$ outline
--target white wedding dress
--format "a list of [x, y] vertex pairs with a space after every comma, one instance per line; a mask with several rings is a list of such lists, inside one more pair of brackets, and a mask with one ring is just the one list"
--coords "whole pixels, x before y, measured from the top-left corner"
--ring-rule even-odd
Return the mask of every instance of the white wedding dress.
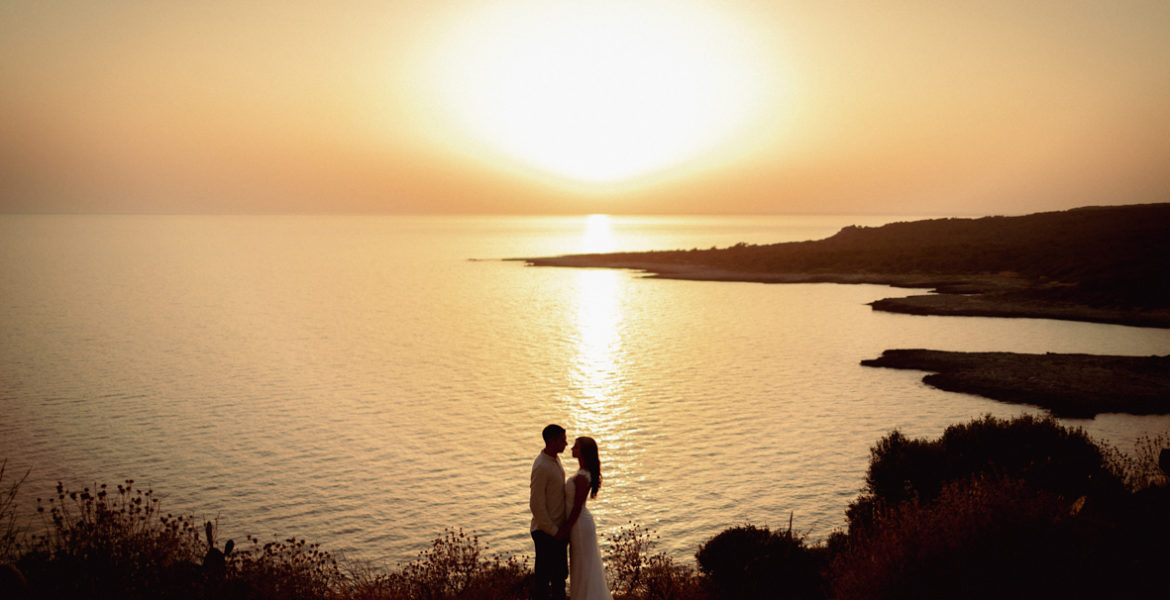
[[[579, 516], [570, 533], [570, 589], [569, 600], [612, 600], [605, 577], [594, 520], [587, 507], [588, 494]], [[571, 477], [566, 481], [565, 490], [567, 511], [572, 511], [575, 495], [575, 478]], [[588, 482], [591, 476], [587, 470], [581, 469], [576, 475], [585, 477]]]

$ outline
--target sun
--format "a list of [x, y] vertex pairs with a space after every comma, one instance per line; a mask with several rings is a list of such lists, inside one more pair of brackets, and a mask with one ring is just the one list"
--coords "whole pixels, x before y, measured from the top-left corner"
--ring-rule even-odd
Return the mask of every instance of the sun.
[[490, 3], [465, 15], [446, 33], [429, 68], [435, 107], [466, 140], [507, 160], [572, 181], [611, 184], [666, 170], [714, 151], [743, 133], [761, 108], [766, 79], [750, 29], [707, 6], [680, 1], [670, 2], [520, 0]]

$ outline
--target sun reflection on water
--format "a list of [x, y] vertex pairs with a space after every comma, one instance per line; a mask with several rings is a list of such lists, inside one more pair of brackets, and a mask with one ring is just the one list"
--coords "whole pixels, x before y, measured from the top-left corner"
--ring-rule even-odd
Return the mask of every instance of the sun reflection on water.
[[[597, 440], [601, 456], [604, 491], [591, 508], [600, 530], [611, 532], [619, 523], [618, 515], [627, 514], [633, 504], [643, 500], [631, 492], [629, 474], [642, 472], [642, 450], [634, 441], [639, 433], [634, 398], [630, 397], [629, 375], [627, 293], [631, 278], [627, 272], [607, 269], [579, 269], [574, 274], [569, 322], [573, 356], [569, 367], [568, 388], [565, 392], [566, 424], [570, 437], [589, 436]], [[592, 215], [585, 219], [581, 244], [581, 252], [607, 252], [615, 250], [613, 224], [608, 216]], [[565, 466], [567, 471], [574, 472], [577, 467], [575, 460], [569, 459]]]
[[[620, 296], [625, 275], [619, 271], [598, 269], [582, 269], [577, 274], [574, 318], [576, 354], [572, 366], [570, 419], [575, 429], [570, 435], [586, 435], [596, 438], [603, 448], [615, 449], [621, 445], [620, 437], [623, 432], [627, 408], [621, 403], [621, 391], [624, 383], [625, 371], [622, 356], [622, 325], [624, 318]], [[613, 234], [610, 218], [604, 215], [590, 215], [586, 220], [582, 245], [585, 252], [605, 252], [613, 249]]]

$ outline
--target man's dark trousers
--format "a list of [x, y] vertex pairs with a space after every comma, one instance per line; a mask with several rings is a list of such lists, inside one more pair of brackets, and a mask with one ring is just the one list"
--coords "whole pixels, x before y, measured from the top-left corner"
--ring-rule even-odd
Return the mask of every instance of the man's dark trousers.
[[568, 576], [567, 541], [561, 541], [541, 530], [535, 530], [531, 533], [535, 546], [535, 562], [534, 569], [535, 573], [533, 595], [534, 600], [566, 600], [565, 583]]

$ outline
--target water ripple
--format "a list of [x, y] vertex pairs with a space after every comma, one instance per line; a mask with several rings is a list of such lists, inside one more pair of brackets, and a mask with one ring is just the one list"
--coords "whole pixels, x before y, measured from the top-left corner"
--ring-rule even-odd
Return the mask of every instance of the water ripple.
[[[1168, 336], [1132, 328], [1034, 320], [930, 319], [873, 313], [864, 303], [901, 291], [875, 286], [776, 286], [649, 280], [623, 273], [526, 268], [517, 263], [465, 261], [466, 257], [554, 254], [573, 250], [522, 221], [491, 231], [458, 219], [400, 230], [396, 220], [195, 218], [0, 220], [0, 241], [38, 266], [5, 265], [0, 274], [6, 309], [0, 352], [0, 448], [14, 472], [30, 467], [29, 496], [44, 495], [58, 479], [77, 486], [132, 478], [159, 491], [167, 510], [220, 519], [221, 537], [302, 537], [352, 557], [390, 564], [411, 560], [448, 526], [475, 532], [494, 550], [529, 554], [527, 480], [543, 424], [557, 422], [600, 441], [606, 479], [592, 510], [604, 535], [634, 520], [657, 531], [662, 549], [683, 560], [724, 527], [748, 522], [795, 529], [817, 539], [844, 525], [844, 509], [862, 486], [871, 444], [896, 426], [910, 436], [936, 436], [948, 424], [989, 413], [1009, 417], [1028, 409], [927, 388], [918, 373], [861, 368], [857, 363], [890, 347], [1149, 354], [1170, 354]], [[780, 225], [766, 231], [738, 223], [733, 235], [760, 235], [753, 239], [663, 238], [660, 229], [631, 231], [625, 244], [682, 247], [783, 240]], [[1073, 423], [1123, 445], [1139, 433], [1170, 430], [1170, 419], [1105, 416]]]

